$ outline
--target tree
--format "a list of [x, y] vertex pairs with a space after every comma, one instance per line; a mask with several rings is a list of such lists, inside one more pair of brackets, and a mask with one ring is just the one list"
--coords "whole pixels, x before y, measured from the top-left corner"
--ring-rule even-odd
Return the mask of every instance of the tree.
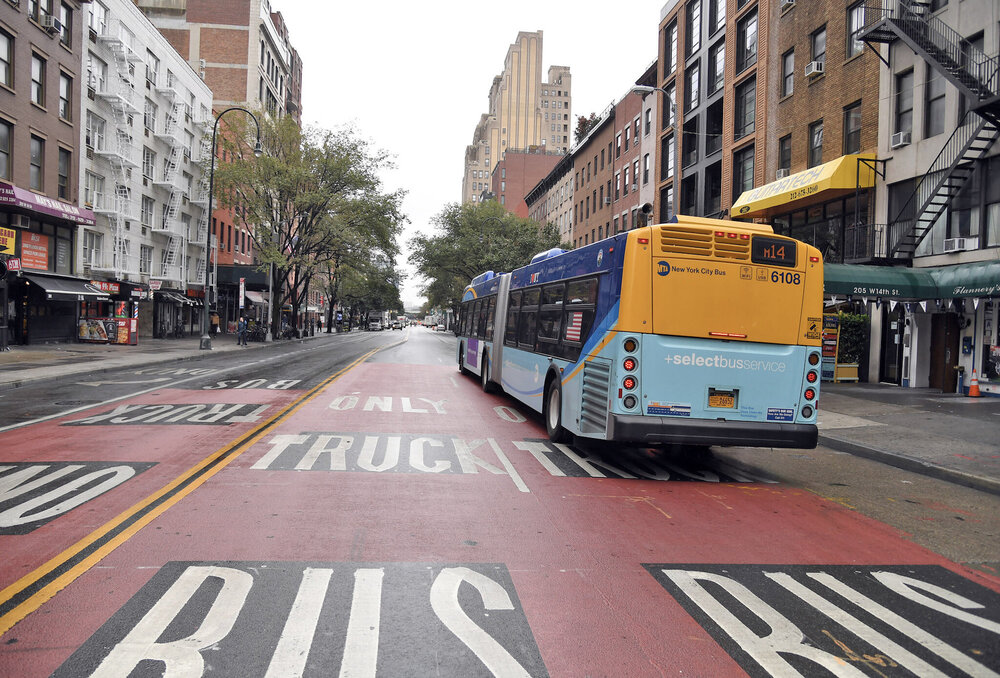
[[305, 304], [312, 279], [319, 277], [333, 306], [337, 282], [346, 270], [366, 265], [378, 256], [392, 270], [398, 251], [396, 239], [406, 218], [397, 210], [404, 193], [384, 193], [378, 174], [391, 165], [385, 152], [375, 150], [348, 129], [336, 131], [299, 127], [289, 115], [276, 119], [259, 112], [264, 155], [258, 159], [247, 153], [248, 118], [226, 118], [230, 134], [223, 135], [223, 148], [230, 161], [216, 168], [215, 181], [219, 204], [233, 208], [238, 217], [251, 226], [256, 261], [262, 271], [274, 266], [273, 287], [277, 297], [272, 305], [272, 329], [278, 328], [282, 305], [291, 303], [293, 327], [297, 324], [300, 308]]
[[589, 117], [587, 116], [578, 116], [577, 123], [574, 134], [575, 134], [575, 142], [578, 143], [584, 139], [590, 131], [600, 120], [596, 113], [592, 112]]
[[429, 305], [458, 309], [464, 289], [474, 277], [486, 271], [511, 271], [528, 263], [536, 253], [559, 246], [559, 233], [551, 223], [541, 227], [533, 221], [520, 218], [508, 212], [497, 203], [493, 201], [484, 203], [449, 204], [434, 219], [437, 229], [436, 235], [418, 235], [410, 240], [410, 262], [427, 282], [421, 291], [427, 296]]

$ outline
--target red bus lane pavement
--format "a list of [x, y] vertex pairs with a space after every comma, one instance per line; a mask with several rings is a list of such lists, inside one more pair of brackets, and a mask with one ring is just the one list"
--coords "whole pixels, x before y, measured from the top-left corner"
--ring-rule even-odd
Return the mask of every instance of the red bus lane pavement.
[[[180, 675], [524, 676], [801, 675], [995, 675], [1000, 667], [1000, 580], [961, 567], [908, 541], [892, 529], [806, 491], [718, 468], [676, 463], [658, 452], [635, 450], [607, 454], [548, 443], [541, 422], [502, 395], [487, 395], [452, 367], [360, 363], [265, 427], [233, 422], [217, 440], [207, 424], [128, 421], [146, 411], [137, 409], [68, 429], [63, 420], [30, 459], [75, 462], [102, 441], [113, 449], [93, 457], [152, 464], [109, 492], [29, 533], [0, 537], [31, 540], [32, 553], [1, 564], [5, 585], [152, 493], [197, 464], [224, 439], [240, 441], [217, 471], [93, 563], [68, 577], [58, 593], [0, 637], [0, 675], [129, 675], [136, 668]], [[291, 404], [295, 394], [247, 392], [161, 392], [131, 404], [220, 403]], [[25, 459], [5, 445], [4, 460]], [[170, 435], [184, 438], [171, 445], [158, 443]]]

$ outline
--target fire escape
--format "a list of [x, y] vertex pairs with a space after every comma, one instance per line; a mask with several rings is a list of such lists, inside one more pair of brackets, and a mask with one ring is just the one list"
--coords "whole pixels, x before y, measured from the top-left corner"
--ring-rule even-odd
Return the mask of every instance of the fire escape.
[[[912, 195], [896, 215], [915, 215], [912, 219], [900, 220], [891, 226], [888, 245], [890, 259], [912, 259], [918, 247], [973, 173], [978, 159], [984, 157], [1000, 135], [1000, 69], [997, 58], [985, 55], [939, 18], [930, 15], [930, 0], [888, 0], [883, 3], [865, 4], [865, 25], [859, 38], [879, 53], [874, 43], [891, 44], [899, 39], [956, 87], [966, 103], [964, 116], [933, 162], [919, 179]], [[906, 139], [895, 139], [900, 146]], [[884, 63], [890, 64], [878, 54]]]
[[135, 208], [128, 182], [128, 174], [139, 167], [135, 160], [130, 117], [140, 112], [135, 103], [134, 66], [142, 61], [132, 46], [134, 38], [119, 22], [114, 22], [117, 30], [113, 32], [110, 21], [102, 26], [97, 39], [112, 56], [112, 64], [105, 79], [91, 72], [88, 84], [95, 90], [96, 97], [109, 105], [112, 112], [112, 125], [108, 135], [99, 139], [93, 151], [94, 155], [103, 158], [110, 164], [115, 184], [111, 192], [95, 193], [93, 211], [109, 220], [110, 258], [106, 248], [91, 264], [91, 270], [109, 272], [117, 279], [123, 279], [126, 274], [139, 275], [138, 253], [132, 253], [126, 227], [126, 221], [135, 218]]
[[179, 165], [183, 152], [182, 131], [180, 122], [183, 108], [179, 93], [176, 89], [172, 74], [168, 72], [165, 84], [154, 83], [155, 90], [170, 103], [161, 128], [158, 124], [154, 136], [169, 147], [163, 161], [161, 176], [153, 182], [154, 186], [167, 193], [168, 197], [163, 205], [159, 221], [154, 223], [153, 232], [166, 238], [158, 271], [154, 271], [151, 278], [173, 283], [169, 286], [182, 289], [186, 287], [186, 267], [188, 234], [179, 216], [184, 191], [178, 186], [179, 176]]

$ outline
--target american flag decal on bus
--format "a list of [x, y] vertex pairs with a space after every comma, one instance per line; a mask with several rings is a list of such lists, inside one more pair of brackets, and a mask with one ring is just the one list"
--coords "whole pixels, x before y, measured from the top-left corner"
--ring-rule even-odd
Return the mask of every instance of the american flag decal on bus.
[[572, 312], [571, 314], [570, 321], [566, 328], [565, 339], [573, 341], [580, 341], [583, 312]]

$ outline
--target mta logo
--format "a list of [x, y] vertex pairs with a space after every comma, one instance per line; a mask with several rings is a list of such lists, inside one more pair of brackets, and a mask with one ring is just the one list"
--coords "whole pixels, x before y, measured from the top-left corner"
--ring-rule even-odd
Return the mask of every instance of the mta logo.
[[540, 274], [540, 272], [536, 272], [536, 273], [531, 274], [529, 284], [532, 284], [537, 282]]
[[661, 276], [665, 276], [669, 274], [671, 269], [669, 262], [663, 261], [658, 262], [657, 266], [658, 268], [657, 273]]

